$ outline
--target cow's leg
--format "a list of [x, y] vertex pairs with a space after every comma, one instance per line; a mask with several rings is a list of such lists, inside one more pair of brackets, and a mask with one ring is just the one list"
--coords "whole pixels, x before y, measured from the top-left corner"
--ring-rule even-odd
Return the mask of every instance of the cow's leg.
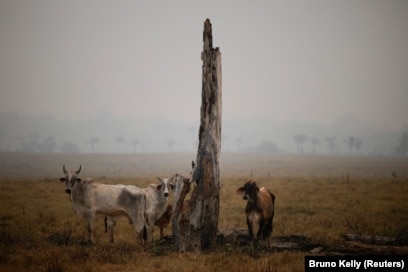
[[274, 213], [272, 213], [272, 215], [270, 219], [270, 234], [272, 234], [273, 230], [273, 223]]
[[113, 234], [114, 226], [116, 225], [116, 221], [112, 218], [107, 216], [105, 218], [105, 232], [108, 232], [109, 238], [109, 242], [112, 243], [114, 242]]
[[262, 235], [262, 239], [265, 239], [270, 236], [270, 227], [269, 220], [265, 223], [263, 231], [261, 235]]
[[270, 249], [271, 245], [272, 239], [272, 234], [271, 236], [273, 228], [272, 222], [273, 224], [273, 213], [272, 216], [268, 219], [268, 223], [266, 228], [267, 234], [265, 238], [269, 239], [268, 240], [268, 246]]
[[130, 219], [129, 223], [132, 222], [135, 229], [136, 235], [136, 242], [140, 244], [144, 249], [146, 249], [147, 241], [147, 231], [145, 221], [145, 219], [143, 215], [141, 216], [136, 213], [129, 213], [129, 219]]
[[252, 240], [254, 238], [253, 231], [253, 225], [252, 223], [248, 218], [247, 216], [247, 222], [248, 230], [249, 240]]
[[263, 239], [265, 228], [266, 230], [266, 228], [265, 224], [266, 226], [265, 220], [260, 220], [259, 223], [259, 228], [257, 234], [257, 239], [259, 240]]
[[270, 234], [269, 227], [270, 229], [269, 219], [264, 221], [264, 225], [261, 233], [260, 234], [262, 239], [266, 239], [269, 235]]
[[88, 242], [89, 244], [93, 244], [94, 239], [93, 235], [94, 237], [93, 228], [93, 219], [92, 217], [88, 219], [87, 224], [88, 238]]
[[273, 218], [273, 214], [269, 219], [268, 217], [267, 223], [265, 227], [264, 236], [264, 238], [270, 237], [272, 233], [273, 229], [273, 224], [272, 226]]
[[153, 241], [153, 236], [155, 221], [155, 214], [153, 213], [147, 213], [147, 221], [148, 225], [147, 234], [147, 240], [148, 244], [152, 243]]
[[164, 236], [164, 229], [161, 225], [160, 227], [160, 238], [163, 238]]
[[146, 241], [145, 241], [146, 239], [144, 233], [145, 230], [143, 229], [138, 229], [136, 225], [134, 225], [136, 234], [136, 242], [138, 245], [143, 247], [144, 249], [146, 246]]

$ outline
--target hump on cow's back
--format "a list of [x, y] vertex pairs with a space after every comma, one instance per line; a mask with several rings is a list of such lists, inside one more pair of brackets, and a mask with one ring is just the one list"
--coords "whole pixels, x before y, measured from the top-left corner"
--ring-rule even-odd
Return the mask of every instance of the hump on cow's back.
[[265, 187], [261, 187], [260, 190], [261, 194], [270, 198], [274, 201], [275, 200], [275, 196], [274, 195], [270, 190]]
[[84, 183], [89, 183], [87, 184], [92, 183], [94, 182], [94, 179], [92, 178], [84, 178], [86, 179], [82, 179], [81, 182]]

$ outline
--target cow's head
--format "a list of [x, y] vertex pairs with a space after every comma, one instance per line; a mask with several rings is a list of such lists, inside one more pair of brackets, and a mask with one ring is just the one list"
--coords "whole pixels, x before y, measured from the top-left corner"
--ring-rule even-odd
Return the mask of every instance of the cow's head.
[[170, 193], [171, 192], [169, 191], [174, 189], [174, 185], [173, 184], [169, 178], [162, 178], [158, 177], [160, 184], [156, 187], [163, 195], [166, 199], [169, 195]]
[[68, 171], [65, 169], [65, 165], [63, 165], [63, 171], [65, 175], [65, 177], [62, 177], [58, 180], [66, 183], [66, 187], [65, 191], [67, 194], [71, 194], [71, 191], [74, 186], [77, 183], [75, 182], [79, 182], [82, 180], [76, 176], [80, 173], [81, 169], [81, 165], [80, 165], [78, 170], [74, 171]]
[[249, 180], [251, 181], [246, 182], [243, 187], [241, 187], [236, 190], [236, 194], [242, 194], [243, 199], [252, 202], [256, 200], [257, 194], [259, 191], [260, 190], [255, 181]]

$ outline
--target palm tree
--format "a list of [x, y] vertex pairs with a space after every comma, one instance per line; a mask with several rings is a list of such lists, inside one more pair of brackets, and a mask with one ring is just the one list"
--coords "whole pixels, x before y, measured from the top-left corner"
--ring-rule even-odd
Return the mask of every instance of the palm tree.
[[345, 142], [350, 151], [350, 153], [351, 155], [354, 148], [356, 151], [356, 153], [358, 153], [361, 147], [363, 142], [360, 138], [354, 136], [350, 136], [345, 139]]
[[99, 139], [97, 137], [93, 136], [92, 136], [87, 140], [86, 144], [90, 144], [91, 146], [92, 153], [96, 152], [95, 151], [94, 146], [96, 143], [99, 143]]
[[304, 153], [303, 147], [303, 143], [307, 140], [307, 136], [303, 134], [297, 134], [294, 136], [294, 140], [296, 144], [296, 147], [297, 153]]
[[121, 149], [121, 144], [125, 143], [126, 141], [124, 137], [125, 136], [120, 135], [120, 136], [115, 137], [114, 141], [115, 139], [115, 141], [118, 145], [118, 150], [120, 153]]
[[357, 138], [354, 144], [355, 150], [356, 148], [356, 153], [358, 154], [363, 142], [362, 139], [358, 138]]
[[326, 141], [331, 154], [332, 154], [337, 150], [338, 150], [336, 142], [336, 137], [334, 136], [327, 136], [329, 137], [325, 137], [325, 141]]
[[312, 153], [316, 154], [317, 152], [317, 146], [320, 146], [321, 144], [319, 139], [314, 137], [310, 139], [310, 141], [312, 145]]
[[350, 136], [348, 137], [344, 140], [347, 146], [350, 151], [350, 154], [352, 154], [352, 151], [354, 147], [355, 143], [357, 139], [357, 138], [353, 136]]

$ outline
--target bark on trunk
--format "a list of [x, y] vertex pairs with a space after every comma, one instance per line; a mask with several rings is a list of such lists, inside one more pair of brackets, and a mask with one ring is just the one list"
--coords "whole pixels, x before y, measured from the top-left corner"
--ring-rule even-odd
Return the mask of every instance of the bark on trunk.
[[203, 40], [204, 44], [201, 58], [203, 62], [202, 71], [202, 94], [201, 115], [199, 133], [199, 145], [196, 160], [196, 166], [192, 173], [190, 182], [195, 182], [195, 186], [191, 195], [190, 200], [184, 202], [185, 194], [185, 184], [176, 186], [174, 202], [175, 210], [173, 214], [173, 234], [175, 238], [175, 246], [177, 251], [190, 251], [199, 252], [210, 249], [215, 247], [217, 235], [219, 210], [220, 171], [219, 166], [219, 161], [221, 146], [222, 96], [221, 63], [221, 54], [218, 48], [212, 48], [212, 27], [208, 18], [204, 23]]

